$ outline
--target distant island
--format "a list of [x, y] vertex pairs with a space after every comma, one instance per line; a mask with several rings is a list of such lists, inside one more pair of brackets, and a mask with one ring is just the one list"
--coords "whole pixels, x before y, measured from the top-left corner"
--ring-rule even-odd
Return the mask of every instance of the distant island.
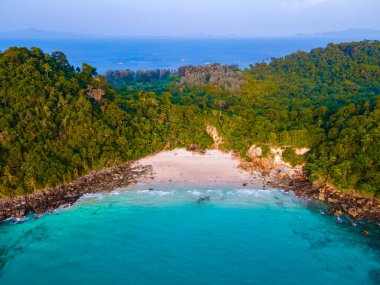
[[[354, 43], [331, 44], [324, 48], [315, 48], [309, 53], [301, 51], [282, 58], [274, 58], [268, 63], [260, 63], [243, 70], [233, 65], [184, 66], [177, 70], [123, 71], [108, 71], [105, 76], [98, 76], [95, 68], [85, 63], [81, 68], [72, 67], [63, 52], [44, 53], [38, 48], [12, 48], [0, 53], [0, 174], [0, 196], [5, 199], [35, 193], [42, 189], [67, 185], [92, 171], [131, 162], [160, 151], [184, 148], [201, 153], [208, 149], [218, 149], [232, 152], [240, 158], [245, 169], [259, 171], [265, 181], [276, 169], [276, 185], [297, 191], [301, 197], [306, 192], [308, 197], [317, 198], [334, 205], [334, 213], [346, 212], [352, 217], [379, 218], [380, 207], [376, 201], [380, 194], [380, 41], [363, 41]], [[293, 179], [285, 172], [276, 168], [278, 164], [297, 170], [297, 174]], [[111, 171], [91, 179], [105, 176], [113, 183]], [[90, 185], [88, 181], [78, 180], [85, 185]]]
[[[126, 36], [113, 36], [113, 37], [97, 35], [97, 36], [85, 34], [80, 34], [64, 32], [56, 32], [38, 29], [32, 27], [11, 31], [0, 31], [0, 38], [7, 39], [53, 39], [57, 40], [62, 39], [90, 39], [113, 38], [121, 39], [129, 37]], [[342, 31], [325, 32], [319, 33], [300, 33], [293, 36], [288, 36], [291, 38], [320, 38], [339, 39], [339, 38], [351, 40], [362, 40], [366, 39], [371, 40], [376, 40], [380, 39], [380, 30], [368, 29], [350, 29]], [[224, 35], [199, 34], [170, 37], [168, 37], [178, 39], [185, 38], [214, 39], [237, 39], [241, 38], [238, 34], [231, 33]], [[169, 38], [166, 36], [147, 36], [146, 38], [158, 39], [163, 38]], [[245, 36], [243, 38], [256, 38], [253, 36], [249, 37]]]
[[317, 33], [305, 34], [296, 34], [296, 37], [300, 37], [319, 38], [344, 38], [361, 39], [376, 40], [380, 39], [380, 30], [368, 29], [349, 29], [349, 30], [330, 32]]

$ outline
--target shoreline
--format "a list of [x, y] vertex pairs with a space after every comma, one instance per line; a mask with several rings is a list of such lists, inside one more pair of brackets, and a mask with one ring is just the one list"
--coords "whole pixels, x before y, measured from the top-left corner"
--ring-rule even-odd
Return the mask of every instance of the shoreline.
[[[351, 192], [344, 192], [337, 189], [333, 186], [326, 183], [315, 183], [311, 182], [303, 171], [299, 169], [288, 167], [280, 164], [271, 169], [253, 167], [253, 171], [262, 179], [264, 184], [268, 187], [281, 189], [293, 192], [297, 198], [318, 201], [322, 201], [329, 209], [324, 213], [333, 215], [337, 217], [344, 217], [351, 222], [358, 221], [363, 221], [380, 225], [380, 200]], [[245, 168], [248, 172], [250, 168], [249, 163], [243, 162]]]
[[305, 198], [310, 200], [321, 201], [329, 207], [326, 213], [339, 217], [344, 217], [351, 222], [358, 221], [363, 221], [380, 225], [380, 203], [379, 199], [366, 197], [355, 193], [345, 192], [338, 190], [330, 184], [314, 184], [308, 180], [307, 176], [303, 174], [287, 180], [285, 183], [281, 183], [281, 188], [287, 191], [291, 191], [299, 198]]
[[145, 157], [137, 161], [122, 164], [118, 166], [93, 172], [77, 179], [71, 183], [39, 191], [29, 195], [0, 200], [0, 222], [10, 218], [21, 218], [28, 214], [33, 213], [40, 215], [56, 209], [61, 206], [66, 207], [70, 206], [85, 194], [103, 192], [126, 187], [139, 182], [148, 186], [153, 184], [170, 185], [174, 183], [182, 183], [196, 186], [198, 184], [220, 185], [230, 183], [244, 187], [254, 187], [260, 189], [278, 188], [287, 191], [292, 191], [299, 199], [320, 200], [328, 206], [326, 213], [339, 217], [344, 216], [350, 221], [362, 220], [374, 223], [380, 223], [380, 201], [374, 198], [365, 197], [352, 193], [347, 193], [337, 190], [330, 185], [318, 185], [309, 181], [304, 173], [291, 168], [284, 171], [283, 165], [269, 170], [251, 165], [231, 152], [223, 152], [219, 150], [209, 150], [203, 153], [190, 151], [183, 149], [176, 149], [171, 151], [163, 151]]
[[49, 211], [53, 211], [59, 207], [69, 207], [85, 194], [114, 190], [114, 189], [127, 186], [150, 174], [151, 170], [149, 167], [133, 166], [132, 163], [125, 163], [115, 167], [107, 168], [98, 171], [94, 171], [82, 177], [77, 178], [76, 180], [68, 184], [61, 185], [51, 188], [44, 189], [31, 194], [7, 199], [0, 199], [0, 223], [5, 220], [12, 218], [21, 218], [31, 213], [35, 213], [37, 215], [41, 215]]
[[170, 183], [174, 182], [197, 183], [210, 183], [237, 182], [241, 184], [250, 184], [254, 183], [258, 187], [262, 185], [262, 179], [254, 176], [250, 173], [240, 167], [241, 163], [240, 159], [236, 157], [230, 152], [223, 152], [219, 150], [208, 150], [202, 153], [194, 151], [190, 151], [185, 149], [176, 149], [169, 151], [162, 151], [154, 155], [145, 157], [137, 161], [134, 165], [145, 167], [151, 167], [154, 180], [146, 181], [148, 184], [152, 181], [155, 183]]

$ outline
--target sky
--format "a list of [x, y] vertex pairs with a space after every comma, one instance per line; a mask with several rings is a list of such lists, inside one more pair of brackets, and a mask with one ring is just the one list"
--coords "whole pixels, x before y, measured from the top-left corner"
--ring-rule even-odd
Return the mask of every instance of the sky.
[[12, 31], [21, 29], [32, 28], [56, 32], [65, 32], [85, 35], [115, 37], [183, 36], [230, 36], [251, 37], [290, 36], [300, 33], [315, 33], [345, 30], [354, 28], [367, 29], [380, 29], [380, 0], [0, 0], [0, 31]]

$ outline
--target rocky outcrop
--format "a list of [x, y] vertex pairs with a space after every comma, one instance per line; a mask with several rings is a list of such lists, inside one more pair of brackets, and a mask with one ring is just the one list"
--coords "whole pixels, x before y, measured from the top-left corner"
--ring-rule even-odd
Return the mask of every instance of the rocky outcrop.
[[213, 147], [213, 148], [218, 149], [223, 142], [222, 138], [220, 137], [216, 128], [216, 127], [209, 125], [206, 128], [206, 132], [211, 136], [214, 142]]
[[[261, 147], [254, 145], [253, 144], [249, 150], [248, 149], [247, 156], [255, 160], [261, 159], [259, 160], [266, 160], [268, 161], [264, 163], [266, 164], [271, 164], [273, 169], [279, 166], [285, 166], [291, 168], [302, 169], [302, 165], [299, 165], [295, 167], [292, 167], [288, 162], [284, 161], [283, 157], [283, 153], [287, 147], [283, 147], [269, 146], [269, 154], [265, 157], [263, 157], [263, 152]], [[310, 149], [306, 148], [294, 148], [294, 152], [298, 155], [303, 155], [310, 151]]]
[[297, 155], [304, 155], [310, 151], [310, 149], [308, 148], [295, 148], [294, 150]]
[[133, 166], [130, 162], [119, 166], [102, 170], [97, 172], [93, 172], [83, 177], [79, 178], [72, 183], [42, 190], [29, 195], [4, 200], [0, 200], [0, 221], [10, 218], [19, 218], [31, 213], [42, 214], [48, 211], [53, 210], [61, 206], [67, 206], [71, 205], [79, 199], [84, 194], [111, 190], [117, 188], [126, 186], [137, 181], [137, 179], [148, 176], [151, 172], [151, 167]]
[[285, 150], [284, 148], [278, 147], [270, 147], [270, 153], [273, 157], [273, 160], [276, 165], [283, 165], [291, 168], [292, 166], [288, 163], [283, 160], [283, 153]]
[[103, 97], [104, 97], [105, 93], [105, 91], [101, 88], [94, 87], [90, 85], [87, 88], [87, 96], [94, 99], [99, 102], [101, 102]]
[[[284, 149], [276, 147], [271, 147], [269, 156], [262, 158], [262, 149], [254, 145], [250, 149], [247, 154], [252, 160], [252, 162], [242, 161], [241, 165], [243, 169], [251, 172], [256, 177], [263, 179], [268, 186], [279, 188], [294, 192], [297, 197], [316, 200], [324, 202], [329, 208], [327, 213], [339, 216], [344, 215], [354, 220], [360, 219], [380, 223], [380, 201], [374, 198], [364, 197], [352, 192], [343, 192], [326, 183], [311, 183], [303, 171], [303, 166], [292, 167], [288, 164], [283, 162], [282, 157], [282, 153]], [[295, 149], [295, 154], [302, 155], [310, 151], [307, 149]]]
[[263, 154], [262, 148], [255, 145], [252, 145], [250, 149], [249, 149], [247, 153], [248, 157], [255, 158], [261, 158]]
[[364, 197], [352, 192], [343, 192], [335, 188], [331, 185], [322, 183], [311, 183], [305, 175], [302, 174], [295, 177], [278, 179], [271, 183], [275, 186], [280, 186], [285, 190], [294, 192], [298, 197], [310, 199], [319, 200], [325, 203], [329, 206], [327, 213], [337, 216], [345, 216], [355, 220], [364, 220], [379, 223], [380, 221], [380, 201], [374, 198]]
[[[236, 66], [231, 65], [209, 64], [208, 65], [196, 66], [183, 66], [178, 69], [178, 74], [180, 79], [177, 85], [181, 87], [188, 86], [203, 86], [208, 84], [210, 85], [217, 86], [232, 93], [240, 93], [241, 88], [245, 81], [243, 74]], [[224, 102], [219, 102], [222, 104]]]

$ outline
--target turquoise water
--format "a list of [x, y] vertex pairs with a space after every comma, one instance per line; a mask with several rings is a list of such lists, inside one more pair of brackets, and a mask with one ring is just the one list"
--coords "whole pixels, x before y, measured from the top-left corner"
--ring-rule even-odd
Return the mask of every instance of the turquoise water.
[[[280, 191], [268, 191], [235, 187], [187, 186], [153, 186], [154, 191], [147, 190], [147, 186], [141, 185], [129, 191], [121, 190], [103, 194], [87, 195], [69, 209], [61, 209], [53, 214], [14, 225], [7, 224], [0, 226], [0, 285], [30, 284], [236, 284], [380, 284], [380, 251], [379, 236], [375, 229], [371, 229], [371, 234], [368, 238], [360, 234], [360, 225], [353, 227], [347, 223], [339, 224], [335, 218], [321, 213], [318, 206], [307, 207], [291, 194]], [[209, 196], [211, 200], [196, 204], [199, 197]]]

